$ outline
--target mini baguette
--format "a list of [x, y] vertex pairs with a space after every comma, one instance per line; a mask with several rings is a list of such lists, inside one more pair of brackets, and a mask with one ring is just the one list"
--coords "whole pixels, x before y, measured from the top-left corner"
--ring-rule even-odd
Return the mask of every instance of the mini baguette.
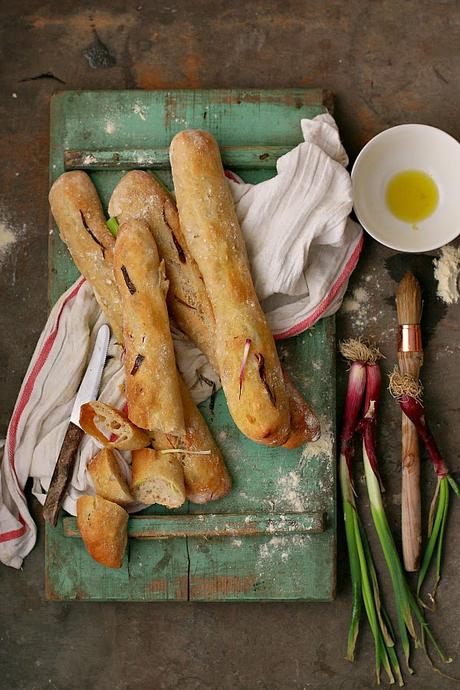
[[109, 213], [121, 223], [134, 219], [144, 220], [148, 224], [156, 243], [160, 257], [164, 259], [166, 275], [169, 281], [167, 304], [178, 325], [207, 356], [212, 365], [216, 367], [214, 352], [214, 332], [210, 326], [214, 321], [211, 305], [199, 270], [187, 247], [180, 225], [176, 206], [170, 195], [154, 177], [147, 172], [134, 170], [124, 175], [113, 192], [109, 205]]
[[[217, 373], [218, 367], [215, 356], [214, 336], [215, 330], [215, 319], [199, 269], [189, 251], [180, 225], [176, 207], [172, 198], [157, 180], [147, 172], [134, 170], [124, 175], [113, 192], [109, 206], [109, 213], [122, 222], [131, 218], [145, 219], [156, 240], [160, 256], [165, 259], [166, 272], [170, 283], [167, 298], [168, 309], [183, 332], [201, 349]], [[292, 416], [291, 429], [286, 447], [293, 448], [312, 440], [317, 426], [317, 417], [290, 381], [289, 406]], [[186, 484], [189, 500], [193, 500], [187, 485], [187, 472], [185, 466]], [[197, 460], [197, 466], [202, 463]]]
[[121, 450], [134, 450], [144, 448], [150, 444], [150, 437], [148, 433], [134, 425], [123, 412], [106, 403], [99, 401], [92, 401], [82, 405], [80, 411], [80, 427], [88, 434], [92, 436], [107, 449], [114, 448]]
[[77, 500], [77, 525], [86, 548], [91, 557], [102, 565], [111, 568], [121, 568], [127, 543], [128, 514], [122, 507], [99, 496], [83, 496]]
[[177, 455], [163, 453], [154, 449], [148, 448], [132, 452], [132, 473], [131, 490], [136, 500], [145, 505], [160, 504], [170, 508], [178, 508], [185, 502], [186, 498], [184, 482], [184, 475], [181, 462]]
[[320, 424], [317, 416], [298, 390], [283, 368], [284, 379], [289, 400], [290, 414], [290, 433], [287, 440], [283, 445], [287, 448], [292, 449], [296, 448], [305, 443], [317, 441], [320, 437], [321, 433]]
[[80, 171], [73, 171], [62, 174], [54, 183], [49, 194], [51, 210], [59, 229], [61, 238], [66, 244], [77, 268], [92, 286], [95, 296], [107, 319], [117, 340], [122, 341], [122, 315], [120, 299], [116, 289], [113, 273], [112, 258], [115, 241], [105, 224], [104, 213], [95, 187], [87, 174]]
[[[183, 467], [186, 493], [187, 499], [198, 504], [202, 504], [222, 498], [230, 492], [232, 484], [231, 479], [219, 449], [216, 444], [204, 419], [194, 402], [189, 391], [181, 378], [180, 380], [186, 430], [183, 436], [175, 437], [163, 434], [154, 434], [154, 448], [159, 449], [182, 449], [189, 451], [179, 455]], [[194, 454], [193, 451], [211, 451], [206, 455]]]
[[122, 506], [128, 505], [133, 502], [133, 498], [131, 494], [126, 480], [122, 472], [117, 459], [111, 450], [104, 448], [95, 455], [88, 464], [87, 468], [92, 480], [97, 495], [107, 500]]
[[164, 275], [164, 262], [160, 262], [155, 242], [146, 223], [142, 221], [132, 220], [121, 225], [118, 232], [114, 255], [114, 271], [123, 306], [123, 331], [125, 350], [125, 376], [129, 418], [141, 428], [177, 435], [185, 432], [184, 418], [174, 351], [165, 298], [169, 284]]
[[245, 247], [228, 184], [225, 177], [217, 143], [208, 132], [187, 130], [176, 135], [171, 143], [170, 156], [177, 202], [182, 228], [188, 247], [200, 270], [213, 310], [216, 325], [214, 334], [217, 364], [230, 412], [238, 428], [253, 441], [268, 445], [282, 445], [288, 437], [290, 423], [288, 402], [282, 373], [273, 338], [254, 290]]

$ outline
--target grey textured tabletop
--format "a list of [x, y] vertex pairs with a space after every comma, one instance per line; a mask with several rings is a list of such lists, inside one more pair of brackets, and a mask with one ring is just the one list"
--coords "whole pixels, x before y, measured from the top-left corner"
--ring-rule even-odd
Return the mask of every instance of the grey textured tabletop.
[[[120, 0], [106, 3], [20, 0], [0, 5], [0, 43], [2, 55], [0, 127], [3, 154], [0, 164], [0, 432], [3, 437], [27, 365], [47, 316], [48, 160], [49, 98], [59, 89], [87, 89], [322, 86], [335, 93], [335, 114], [351, 160], [372, 136], [395, 123], [418, 122], [434, 125], [459, 138], [460, 34], [460, 4], [454, 0], [335, 1], [265, 0], [172, 0], [166, 3]], [[350, 605], [350, 587], [344, 540], [339, 538], [337, 600], [331, 604], [106, 604], [45, 602], [43, 578], [43, 528], [37, 545], [20, 572], [0, 567], [0, 661], [2, 690], [92, 690], [142, 690], [146, 688], [195, 690], [339, 690], [373, 687], [373, 645], [364, 626], [354, 666], [344, 660]], [[365, 250], [349, 286], [351, 302], [338, 316], [338, 336], [367, 335], [377, 339], [386, 357], [383, 369], [390, 370], [395, 360], [395, 282], [411, 267], [420, 279], [424, 292], [425, 362], [423, 372], [426, 404], [442, 448], [456, 477], [460, 471], [458, 380], [460, 349], [460, 303], [447, 308], [436, 300], [431, 255], [400, 255], [366, 238]], [[460, 602], [458, 590], [460, 504], [452, 507], [438, 610], [430, 619], [454, 660], [448, 671], [460, 677]], [[387, 489], [385, 500], [396, 536], [400, 534], [400, 414], [385, 395], [378, 442], [384, 458], [382, 473]], [[434, 674], [420, 653], [413, 660], [417, 674], [406, 686], [424, 690], [456, 687], [452, 681]], [[423, 480], [425, 504], [433, 489], [432, 470], [423, 462]], [[339, 404], [343, 398], [344, 365], [339, 361]], [[33, 514], [41, 521], [36, 503], [31, 503]]]

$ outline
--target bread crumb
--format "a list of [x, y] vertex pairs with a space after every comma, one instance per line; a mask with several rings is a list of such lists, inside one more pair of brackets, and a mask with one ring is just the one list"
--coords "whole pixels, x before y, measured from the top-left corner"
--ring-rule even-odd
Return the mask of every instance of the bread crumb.
[[442, 247], [440, 256], [433, 260], [434, 270], [434, 276], [438, 283], [437, 290], [437, 295], [444, 303], [449, 304], [457, 303], [460, 295], [459, 290], [460, 264], [460, 247], [456, 247], [449, 245]]

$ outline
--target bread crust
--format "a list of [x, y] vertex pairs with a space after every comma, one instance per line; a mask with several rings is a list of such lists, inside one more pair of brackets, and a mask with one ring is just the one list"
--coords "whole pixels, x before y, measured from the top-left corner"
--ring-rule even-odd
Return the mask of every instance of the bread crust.
[[168, 285], [153, 237], [146, 222], [131, 219], [119, 227], [114, 254], [114, 272], [123, 307], [123, 330], [125, 353], [124, 360], [128, 417], [141, 428], [152, 431], [156, 430], [176, 435], [184, 433], [184, 418], [174, 351], [165, 298]]
[[133, 498], [131, 494], [126, 480], [122, 472], [118, 461], [114, 454], [111, 450], [104, 448], [97, 453], [90, 461], [86, 467], [90, 475], [97, 495], [122, 506], [126, 506], [133, 502]]
[[77, 525], [86, 548], [91, 557], [102, 565], [111, 568], [121, 568], [127, 543], [128, 514], [122, 507], [99, 496], [82, 496], [77, 501]]
[[184, 475], [180, 458], [175, 454], [164, 454], [160, 451], [148, 448], [132, 452], [132, 473], [131, 490], [136, 500], [145, 505], [160, 504], [170, 508], [178, 508], [185, 502], [186, 498], [184, 480]]
[[[141, 429], [131, 422], [124, 412], [106, 403], [99, 401], [92, 401], [82, 405], [80, 409], [80, 426], [86, 433], [92, 436], [107, 449], [114, 448], [121, 450], [133, 450], [143, 448], [150, 444], [150, 436], [145, 430]], [[100, 427], [104, 428], [111, 435], [108, 437], [104, 434]]]
[[212, 306], [215, 319], [215, 349], [217, 364], [230, 412], [238, 428], [253, 441], [268, 445], [282, 445], [289, 435], [289, 407], [280, 365], [273, 337], [257, 298], [251, 277], [246, 250], [229, 188], [224, 173], [217, 143], [209, 132], [186, 130], [176, 135], [171, 142], [170, 155], [177, 202], [182, 228], [188, 247], [200, 270]]
[[96, 190], [89, 176], [81, 171], [72, 171], [63, 174], [54, 182], [49, 194], [49, 200], [52, 213], [60, 232], [60, 236], [67, 246], [77, 268], [92, 286], [96, 298], [108, 321], [117, 340], [122, 342], [122, 316], [121, 303], [116, 289], [112, 264], [112, 258], [115, 241], [105, 224], [103, 209]]
[[186, 495], [187, 499], [198, 504], [203, 504], [222, 498], [230, 492], [232, 485], [231, 479], [221, 453], [203, 417], [194, 402], [188, 389], [181, 378], [180, 380], [186, 430], [184, 435], [178, 437], [162, 434], [154, 434], [154, 448], [159, 449], [179, 448], [189, 451], [210, 451], [210, 454], [202, 455], [190, 452], [179, 455], [183, 467]]
[[187, 246], [180, 224], [176, 206], [173, 199], [164, 187], [150, 174], [144, 171], [134, 170], [125, 174], [113, 191], [109, 204], [109, 215], [116, 217], [120, 224], [132, 219], [140, 219], [147, 223], [156, 243], [160, 257], [165, 260], [165, 270], [169, 283], [167, 299], [168, 308], [178, 325], [207, 356], [212, 365], [216, 368], [213, 340], [213, 328], [214, 318], [211, 305], [199, 270]]
[[286, 391], [289, 399], [290, 415], [291, 422], [289, 436], [283, 446], [290, 449], [294, 449], [305, 443], [316, 441], [320, 438], [321, 432], [320, 423], [317, 416], [298, 390], [283, 368], [283, 373], [286, 387]]

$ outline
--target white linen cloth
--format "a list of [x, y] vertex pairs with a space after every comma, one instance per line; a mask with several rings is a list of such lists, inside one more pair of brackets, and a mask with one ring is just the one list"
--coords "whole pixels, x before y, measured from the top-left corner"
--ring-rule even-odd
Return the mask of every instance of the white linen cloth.
[[[278, 160], [276, 177], [256, 185], [245, 184], [230, 172], [228, 177], [248, 251], [255, 287], [275, 337], [281, 338], [300, 333], [321, 318], [336, 312], [342, 301], [349, 277], [358, 260], [362, 244], [362, 229], [348, 218], [352, 205], [351, 182], [345, 167], [347, 160], [335, 122], [330, 115], [321, 115], [311, 120], [301, 120], [304, 141]], [[32, 492], [42, 504], [67, 427], [75, 395], [82, 377], [98, 326], [104, 321], [89, 284], [81, 277], [60, 299], [53, 309], [38, 343], [22, 385], [9, 427], [0, 470], [0, 561], [19, 569], [23, 560], [33, 547], [36, 539], [36, 527], [28, 509], [23, 487], [30, 476], [33, 481]], [[179, 332], [174, 329], [173, 334], [179, 367], [196, 401], [200, 402], [210, 396], [211, 388], [199, 375], [218, 383], [218, 379], [203, 355]], [[85, 493], [94, 493], [86, 471], [86, 463], [100, 448], [92, 438], [85, 436], [77, 453], [76, 466], [64, 508], [75, 516], [76, 498]], [[121, 387], [123, 372], [120, 356], [121, 348], [112, 341], [109, 350], [110, 357], [104, 370], [99, 399], [121, 407], [124, 403]], [[120, 453], [119, 457], [128, 477], [130, 453]]]

